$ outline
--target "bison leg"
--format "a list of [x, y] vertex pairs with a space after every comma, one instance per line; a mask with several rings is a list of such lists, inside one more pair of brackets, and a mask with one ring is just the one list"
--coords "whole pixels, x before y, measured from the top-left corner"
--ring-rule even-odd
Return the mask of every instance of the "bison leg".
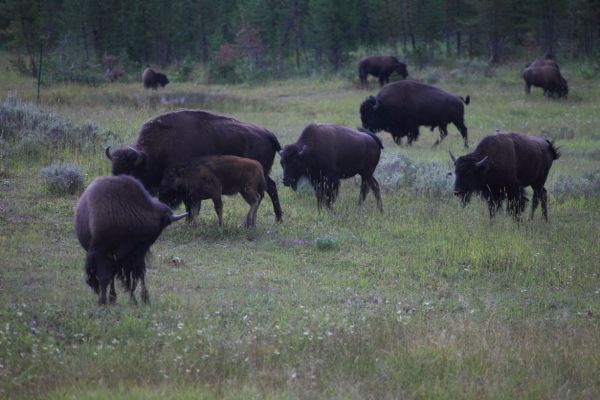
[[255, 190], [248, 190], [241, 193], [246, 202], [250, 205], [250, 209], [246, 217], [246, 221], [245, 226], [250, 227], [254, 226], [256, 221], [256, 215], [258, 207], [262, 198]]
[[548, 222], [547, 200], [547, 193], [546, 189], [542, 187], [541, 192], [541, 198], [542, 214], [546, 222]]
[[435, 147], [441, 143], [448, 134], [447, 129], [447, 125], [443, 124], [444, 125], [439, 125], [438, 127], [440, 134], [440, 136], [436, 141], [433, 146], [434, 147]]
[[372, 177], [368, 178], [368, 183], [374, 194], [377, 202], [377, 206], [379, 210], [383, 213], [383, 207], [382, 202], [379, 185], [375, 177], [371, 176]]
[[339, 191], [340, 180], [336, 178], [332, 178], [327, 181], [326, 188], [325, 187], [326, 194], [325, 192], [326, 198], [326, 205], [330, 210], [338, 195]]
[[117, 297], [115, 287], [115, 281], [114, 276], [110, 283], [110, 290], [108, 300], [109, 300], [109, 304], [115, 304], [116, 302]]
[[132, 280], [130, 288], [130, 301], [132, 305], [138, 305], [138, 303], [135, 294], [135, 290], [137, 286], [137, 279], [134, 277]]
[[96, 267], [97, 265], [96, 275], [99, 283], [100, 293], [98, 301], [98, 305], [107, 305], [107, 289], [109, 285], [114, 279], [114, 273], [115, 269], [112, 261], [105, 256], [99, 255], [103, 253], [96, 253]]
[[530, 218], [528, 219], [533, 220], [535, 211], [537, 208], [540, 199], [542, 194], [541, 191], [543, 190], [543, 186], [542, 188], [536, 187], [534, 187], [531, 209]]
[[[468, 142], [468, 130], [463, 121], [458, 121], [453, 123], [456, 126], [460, 133], [463, 139], [465, 149], [469, 147]], [[447, 136], [447, 131], [446, 134]]]
[[148, 304], [150, 303], [149, 299], [149, 295], [145, 282], [145, 274], [142, 274], [140, 277], [141, 289], [141, 299], [144, 304]]
[[382, 87], [386, 84], [387, 78], [387, 77], [383, 76], [383, 75], [379, 77], [379, 81], [380, 87]]
[[222, 214], [223, 210], [223, 205], [222, 200], [220, 195], [215, 195], [212, 199], [214, 205], [215, 211], [218, 217], [218, 223], [220, 227], [223, 225], [223, 218]]
[[367, 180], [365, 177], [361, 176], [361, 185], [358, 204], [361, 205], [365, 200], [369, 190], [369, 186], [368, 185]]
[[279, 200], [278, 195], [276, 183], [272, 180], [269, 176], [265, 175], [266, 186], [266, 190], [272, 202], [274, 211], [275, 212], [276, 222], [282, 222], [282, 211]]

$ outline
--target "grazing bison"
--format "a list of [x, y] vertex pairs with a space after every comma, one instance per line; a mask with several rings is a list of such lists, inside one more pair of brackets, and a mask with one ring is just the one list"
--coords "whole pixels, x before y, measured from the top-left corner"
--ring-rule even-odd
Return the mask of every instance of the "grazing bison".
[[[539, 87], [544, 90], [544, 96], [551, 97], [566, 97], [568, 94], [568, 85], [566, 80], [562, 76], [559, 69], [555, 67], [546, 65], [537, 67], [531, 66], [525, 69], [523, 73], [523, 78], [525, 81], [525, 94], [530, 95], [531, 86]], [[547, 62], [552, 60], [543, 60]]]
[[109, 302], [114, 303], [116, 299], [114, 280], [115, 276], [119, 278], [130, 295], [132, 302], [136, 303], [134, 292], [138, 279], [141, 283], [141, 294], [143, 303], [148, 303], [148, 292], [145, 285], [145, 257], [149, 249], [166, 226], [179, 219], [183, 218], [186, 214], [175, 216], [169, 207], [153, 199], [138, 180], [129, 176], [120, 176], [116, 177], [99, 177], [92, 182], [78, 200], [75, 213], [74, 226], [79, 242], [87, 252], [85, 270], [87, 283], [99, 296], [99, 305], [107, 304], [107, 288], [110, 282]]
[[552, 142], [538, 137], [512, 132], [506, 133], [498, 132], [483, 138], [474, 151], [457, 159], [450, 153], [455, 166], [455, 175], [454, 194], [462, 199], [463, 206], [468, 203], [473, 192], [478, 193], [487, 200], [490, 218], [493, 218], [496, 212], [501, 206], [503, 201], [507, 199], [507, 210], [517, 218], [524, 209], [527, 200], [524, 195], [524, 188], [530, 185], [533, 189], [533, 197], [530, 217], [532, 219], [540, 199], [542, 204], [542, 213], [547, 222], [547, 194], [544, 185], [553, 161], [559, 158], [560, 154]]
[[223, 205], [221, 195], [232, 195], [240, 193], [250, 206], [246, 219], [246, 226], [250, 227], [255, 226], [258, 207], [263, 198], [266, 185], [263, 169], [259, 162], [251, 159], [234, 156], [206, 156], [193, 160], [188, 166], [171, 168], [164, 175], [158, 197], [167, 204], [173, 206], [183, 200], [188, 214], [188, 221], [193, 223], [200, 209], [202, 200], [212, 199], [218, 218], [219, 226], [222, 226], [222, 215]]
[[143, 71], [142, 78], [143, 84], [145, 89], [151, 88], [155, 91], [159, 86], [164, 87], [169, 83], [167, 76], [163, 73], [158, 72], [151, 68], [147, 68]]
[[361, 104], [360, 109], [362, 124], [364, 128], [375, 132], [383, 130], [390, 132], [395, 142], [400, 145], [402, 137], [407, 136], [409, 145], [419, 137], [419, 126], [429, 126], [432, 130], [438, 126], [440, 133], [440, 138], [435, 142], [434, 146], [440, 143], [447, 135], [447, 124], [452, 123], [459, 129], [464, 141], [464, 146], [468, 148], [467, 128], [464, 124], [464, 104], [469, 104], [470, 100], [469, 96], [463, 98], [430, 85], [411, 80], [390, 83], [382, 88], [376, 96], [370, 96]]
[[375, 194], [378, 208], [383, 212], [381, 197], [378, 183], [373, 175], [379, 161], [382, 145], [380, 139], [371, 132], [361, 132], [337, 125], [325, 124], [310, 124], [304, 129], [296, 143], [284, 146], [280, 154], [284, 177], [283, 181], [284, 185], [296, 189], [298, 180], [303, 176], [308, 178], [316, 192], [318, 209], [321, 209], [323, 201], [329, 209], [337, 197], [340, 180], [352, 177], [358, 173], [361, 177], [361, 188], [359, 200], [359, 205], [363, 202], [370, 188]]
[[371, 56], [360, 59], [358, 70], [361, 88], [368, 89], [368, 85], [367, 78], [369, 74], [379, 78], [380, 87], [389, 82], [389, 76], [394, 72], [396, 72], [406, 79], [408, 75], [407, 67], [406, 64], [400, 61], [395, 56]]
[[128, 174], [138, 178], [153, 196], [157, 194], [165, 170], [174, 166], [185, 165], [196, 158], [209, 155], [233, 155], [254, 159], [262, 165], [267, 186], [266, 190], [273, 204], [276, 220], [281, 221], [282, 213], [275, 182], [269, 176], [276, 152], [282, 149], [273, 133], [264, 128], [248, 123], [241, 122], [235, 119], [200, 110], [183, 110], [164, 114], [153, 118], [144, 123], [139, 133], [136, 144], [132, 147], [116, 150], [110, 154], [110, 148], [106, 148], [106, 155], [112, 162], [112, 175]]

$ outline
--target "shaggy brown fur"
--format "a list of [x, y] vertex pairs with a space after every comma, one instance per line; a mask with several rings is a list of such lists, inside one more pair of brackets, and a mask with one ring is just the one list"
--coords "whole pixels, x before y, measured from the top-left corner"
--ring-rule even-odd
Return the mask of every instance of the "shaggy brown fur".
[[358, 69], [361, 88], [368, 89], [368, 84], [367, 79], [369, 74], [379, 78], [380, 87], [389, 82], [389, 76], [394, 72], [400, 74], [405, 80], [408, 76], [407, 65], [393, 56], [371, 56], [360, 59]]
[[559, 69], [552, 66], [542, 66], [540, 67], [529, 67], [524, 70], [523, 74], [523, 78], [525, 82], [525, 91], [527, 95], [530, 95], [531, 86], [539, 87], [544, 90], [544, 96], [553, 97], [566, 97], [568, 94], [568, 85], [566, 80], [562, 76]]
[[263, 197], [266, 186], [263, 169], [260, 163], [251, 159], [234, 156], [206, 156], [194, 160], [187, 166], [179, 168], [172, 168], [166, 172], [161, 185], [160, 198], [165, 200], [169, 204], [176, 204], [182, 199], [188, 213], [188, 221], [193, 222], [200, 209], [202, 200], [212, 199], [218, 217], [219, 227], [223, 224], [222, 209], [223, 211], [222, 195], [232, 195], [240, 193], [250, 206], [246, 219], [246, 226], [250, 227], [255, 226], [258, 208]]

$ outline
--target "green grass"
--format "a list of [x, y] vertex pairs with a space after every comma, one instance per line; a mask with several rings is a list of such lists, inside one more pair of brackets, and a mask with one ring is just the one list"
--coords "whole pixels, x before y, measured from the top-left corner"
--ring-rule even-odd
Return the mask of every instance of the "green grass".
[[[451, 195], [429, 196], [402, 186], [383, 188], [384, 215], [378, 212], [371, 194], [362, 208], [357, 205], [359, 186], [353, 179], [344, 182], [333, 211], [317, 213], [315, 197], [308, 189], [295, 193], [281, 185], [281, 171], [277, 159], [274, 170], [285, 214], [283, 224], [276, 224], [268, 198], [260, 207], [257, 227], [249, 231], [240, 227], [248, 207], [241, 197], [225, 197], [224, 228], [218, 228], [211, 202], [204, 203], [200, 226], [172, 225], [155, 244], [147, 281], [152, 305], [132, 307], [120, 287], [116, 306], [97, 307], [96, 297], [83, 281], [84, 254], [71, 228], [76, 195], [48, 195], [38, 171], [53, 161], [67, 161], [79, 166], [89, 182], [96, 176], [110, 173], [103, 152], [104, 144], [132, 143], [140, 124], [151, 116], [180, 107], [203, 107], [265, 126], [277, 133], [282, 144], [293, 142], [306, 124], [314, 121], [359, 126], [358, 105], [369, 94], [350, 81], [297, 79], [260, 85], [221, 86], [177, 82], [158, 92], [144, 92], [139, 84], [114, 84], [95, 88], [71, 85], [42, 89], [42, 109], [58, 113], [78, 124], [88, 121], [118, 134], [91, 151], [79, 152], [67, 145], [30, 157], [9, 146], [7, 167], [0, 179], [0, 398], [103, 399], [272, 399], [457, 398], [481, 399], [600, 398], [600, 285], [599, 192], [550, 194], [550, 223], [542, 222], [539, 210], [534, 221], [517, 223], [502, 213], [490, 224], [485, 204], [477, 198], [465, 209]], [[577, 180], [600, 168], [599, 104], [600, 81], [569, 79], [570, 95], [567, 101], [547, 101], [537, 90], [527, 99], [517, 73], [505, 68], [494, 78], [459, 84], [442, 79], [437, 85], [473, 99], [465, 114], [472, 146], [497, 128], [557, 137], [563, 153], [550, 172], [549, 189], [561, 176]], [[422, 128], [420, 140], [410, 149], [397, 147], [387, 133], [381, 134], [385, 146], [383, 162], [399, 155], [421, 163], [450, 163], [447, 151], [465, 154], [455, 128], [438, 149], [430, 149], [438, 134]], [[32, 82], [14, 78], [0, 81], [5, 93], [29, 101], [36, 99]], [[162, 100], [184, 99], [181, 104], [163, 104]]]

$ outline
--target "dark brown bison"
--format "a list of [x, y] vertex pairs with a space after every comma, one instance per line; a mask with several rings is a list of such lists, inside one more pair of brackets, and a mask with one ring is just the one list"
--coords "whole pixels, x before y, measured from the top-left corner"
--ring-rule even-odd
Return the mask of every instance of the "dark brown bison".
[[566, 80], [562, 76], [559, 69], [552, 66], [547, 65], [538, 67], [532, 66], [525, 69], [523, 73], [523, 78], [525, 82], [525, 94], [530, 95], [531, 86], [539, 87], [544, 90], [544, 96], [551, 97], [567, 97], [568, 93], [568, 85]]
[[552, 59], [538, 59], [527, 65], [526, 64], [525, 68], [536, 67], [553, 67], [559, 70], [560, 72], [560, 68], [558, 64]]
[[105, 153], [112, 162], [112, 175], [128, 174], [139, 178], [152, 195], [156, 195], [163, 178], [163, 174], [166, 169], [175, 166], [184, 165], [196, 158], [209, 155], [233, 155], [254, 159], [262, 165], [267, 186], [266, 190], [273, 204], [276, 220], [281, 221], [282, 213], [275, 182], [269, 176], [276, 152], [282, 149], [273, 133], [264, 128], [248, 123], [241, 122], [235, 119], [200, 110], [184, 110], [160, 115], [145, 122], [139, 132], [136, 144], [132, 147], [116, 150], [111, 155], [109, 147]]
[[136, 303], [134, 292], [139, 279], [141, 283], [141, 295], [143, 303], [148, 303], [148, 292], [145, 285], [145, 257], [149, 249], [166, 226], [188, 214], [175, 216], [169, 207], [153, 199], [138, 180], [129, 176], [99, 177], [90, 184], [78, 200], [75, 213], [74, 226], [79, 242], [87, 252], [85, 270], [87, 283], [99, 296], [99, 304], [107, 304], [107, 288], [110, 283], [109, 301], [113, 304], [116, 300], [114, 281], [115, 276], [122, 281], [131, 298], [132, 302]]
[[167, 204], [174, 206], [182, 200], [188, 213], [188, 220], [193, 223], [200, 209], [202, 200], [212, 199], [218, 218], [219, 226], [222, 226], [222, 215], [223, 205], [221, 195], [232, 195], [240, 193], [250, 206], [246, 219], [246, 226], [250, 227], [255, 226], [258, 208], [263, 198], [266, 185], [262, 166], [258, 161], [236, 156], [204, 156], [196, 159], [186, 166], [170, 168], [164, 175], [158, 197]]
[[432, 130], [438, 126], [440, 133], [440, 138], [435, 142], [437, 146], [447, 135], [447, 124], [452, 123], [459, 129], [464, 141], [464, 146], [468, 147], [467, 128], [464, 123], [464, 104], [469, 104], [470, 100], [469, 96], [463, 98], [430, 85], [412, 80], [392, 82], [381, 89], [377, 95], [368, 97], [360, 106], [360, 112], [363, 128], [376, 132], [384, 130], [390, 132], [395, 142], [400, 145], [402, 137], [407, 136], [409, 145], [419, 137], [419, 126], [429, 126]]
[[168, 78], [164, 73], [158, 72], [153, 69], [148, 67], [143, 71], [142, 78], [143, 84], [146, 89], [152, 88], [154, 90], [158, 89], [158, 85], [165, 87], [169, 82]]
[[309, 179], [316, 193], [318, 209], [321, 209], [323, 201], [329, 209], [337, 197], [340, 180], [352, 177], [358, 174], [361, 178], [361, 188], [359, 200], [359, 204], [363, 202], [370, 188], [375, 194], [378, 208], [383, 212], [381, 197], [378, 183], [373, 175], [379, 161], [382, 145], [380, 139], [371, 132], [361, 132], [337, 125], [325, 124], [310, 124], [304, 129], [299, 138], [294, 144], [286, 145], [280, 153], [284, 177], [283, 184], [295, 190], [299, 179], [304, 176]]
[[368, 85], [367, 78], [369, 74], [378, 77], [381, 88], [382, 87], [389, 82], [389, 76], [394, 72], [396, 72], [406, 79], [408, 75], [407, 67], [406, 64], [400, 61], [395, 56], [371, 56], [362, 58], [359, 63], [358, 69], [361, 88], [368, 89]]
[[559, 158], [560, 154], [552, 142], [538, 137], [517, 133], [498, 133], [483, 138], [474, 151], [457, 159], [450, 153], [455, 166], [455, 179], [454, 192], [456, 196], [460, 197], [464, 206], [468, 203], [473, 192], [481, 194], [488, 203], [490, 218], [493, 218], [496, 212], [501, 206], [503, 201], [507, 200], [507, 210], [516, 217], [524, 210], [527, 200], [524, 195], [524, 188], [530, 185], [533, 189], [533, 197], [531, 211], [531, 219], [541, 199], [543, 215], [547, 222], [547, 195], [544, 185], [553, 161]]

